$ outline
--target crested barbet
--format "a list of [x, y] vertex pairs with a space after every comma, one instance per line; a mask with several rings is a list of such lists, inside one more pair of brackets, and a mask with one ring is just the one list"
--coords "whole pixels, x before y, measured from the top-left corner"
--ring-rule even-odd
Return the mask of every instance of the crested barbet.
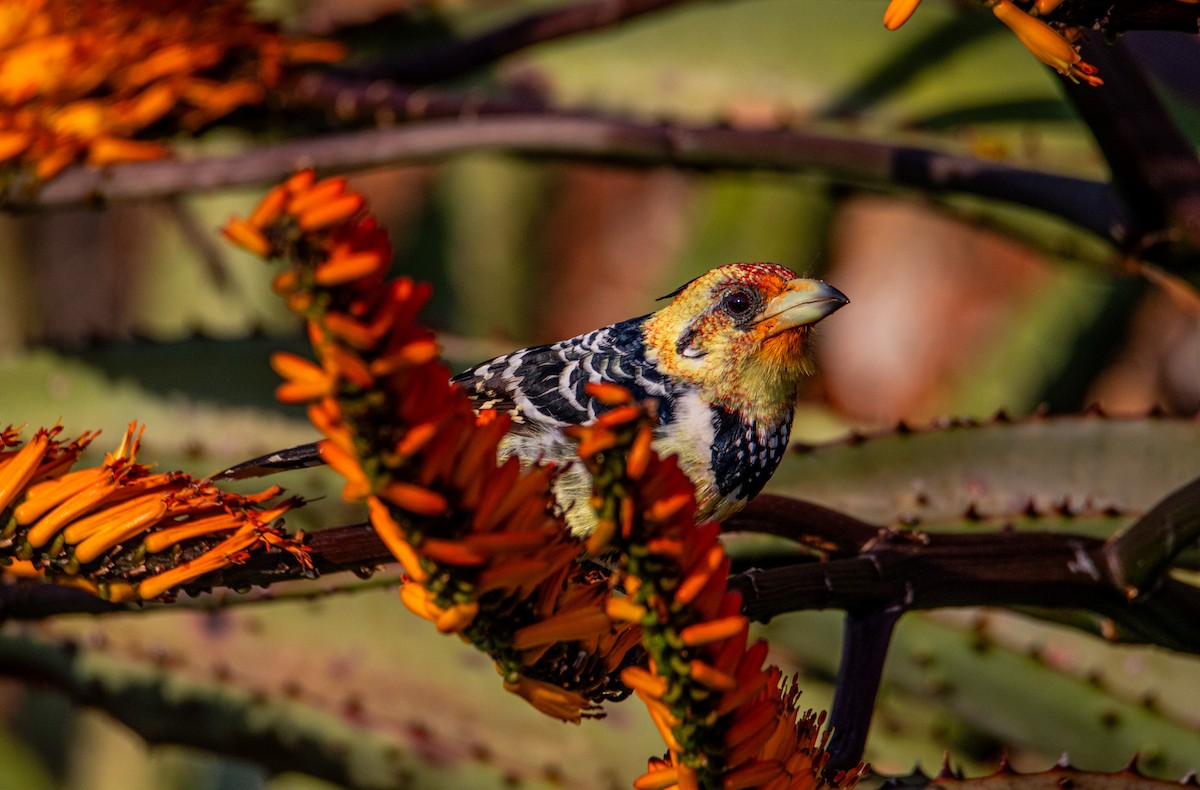
[[[557, 343], [521, 349], [472, 367], [452, 379], [468, 396], [476, 410], [496, 409], [512, 415], [511, 429], [500, 445], [501, 455], [515, 454], [526, 462], [549, 461], [564, 469], [556, 483], [556, 499], [574, 533], [585, 534], [596, 524], [589, 502], [591, 480], [562, 431], [565, 426], [588, 423], [607, 408], [586, 393], [587, 383], [606, 382], [623, 386], [638, 400], [655, 399], [659, 415], [652, 447], [662, 456], [677, 455], [680, 467], [696, 486], [697, 520], [721, 520], [734, 513], [761, 490], [782, 459], [790, 434], [798, 384], [808, 370], [808, 336], [813, 325], [849, 302], [843, 294], [824, 282], [799, 277], [784, 266], [766, 263], [735, 263], [713, 269], [667, 295], [668, 304], [651, 314], [616, 323]], [[248, 477], [321, 463], [315, 444], [290, 449], [244, 463], [223, 473], [226, 478]]]

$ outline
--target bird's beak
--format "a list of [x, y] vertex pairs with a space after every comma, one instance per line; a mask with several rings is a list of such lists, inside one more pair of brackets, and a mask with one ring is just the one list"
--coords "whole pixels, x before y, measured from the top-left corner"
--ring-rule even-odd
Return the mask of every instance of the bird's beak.
[[774, 323], [768, 329], [768, 336], [773, 336], [788, 330], [814, 324], [849, 303], [849, 299], [835, 288], [821, 281], [799, 278], [789, 281], [783, 291], [768, 301], [765, 307], [763, 316], [755, 324]]

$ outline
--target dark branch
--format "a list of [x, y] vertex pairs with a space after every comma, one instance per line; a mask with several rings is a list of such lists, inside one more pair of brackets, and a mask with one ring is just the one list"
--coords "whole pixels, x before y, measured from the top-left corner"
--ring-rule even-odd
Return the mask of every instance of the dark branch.
[[[113, 604], [98, 598], [85, 590], [27, 580], [11, 580], [5, 584], [0, 584], [0, 622], [7, 620], [36, 620], [67, 613], [101, 613], [139, 609], [137, 604]], [[309, 534], [307, 541], [316, 574], [320, 576], [350, 571], [362, 575], [379, 566], [393, 562], [392, 557], [373, 529], [367, 523], [333, 528]], [[207, 576], [199, 583], [187, 586], [185, 592], [198, 593], [217, 588], [242, 589], [305, 578], [304, 570], [280, 552], [254, 554], [246, 563]]]
[[1116, 582], [1132, 597], [1151, 586], [1165, 574], [1179, 554], [1195, 544], [1200, 537], [1200, 477], [1176, 490], [1124, 531], [1110, 538], [1104, 550], [1106, 563]]
[[770, 494], [760, 494], [741, 511], [722, 524], [724, 532], [756, 532], [786, 538], [824, 554], [835, 556], [853, 556], [859, 553], [867, 543], [876, 538], [884, 528], [861, 521], [847, 514], [806, 501]]
[[1008, 531], [986, 534], [930, 534], [887, 532], [856, 557], [745, 572], [732, 583], [742, 593], [746, 615], [763, 622], [786, 612], [830, 608], [864, 612], [897, 604], [907, 610], [963, 606], [1045, 606], [1052, 601], [1054, 608], [1089, 610], [1113, 620], [1112, 638], [1133, 642], [1149, 642], [1180, 651], [1200, 653], [1200, 633], [1193, 627], [1200, 615], [1200, 589], [1168, 578], [1148, 594], [1131, 601], [1106, 565], [1105, 544], [1099, 540], [1066, 534]]
[[[389, 129], [368, 130], [280, 144], [233, 156], [129, 164], [101, 170], [75, 166], [39, 189], [28, 179], [17, 179], [6, 191], [0, 204], [11, 210], [32, 210], [127, 199], [141, 199], [280, 180], [302, 166], [339, 171], [427, 161], [468, 151], [496, 149], [533, 156], [598, 160], [640, 167], [665, 165], [695, 169], [822, 171], [834, 178], [891, 189], [897, 185], [936, 193], [967, 193], [1023, 205], [1055, 214], [1105, 239], [1120, 241], [1112, 230], [1129, 226], [1128, 211], [1108, 184], [1015, 167], [965, 156], [796, 130], [741, 130], [722, 127], [648, 124], [605, 117], [543, 113], [436, 120]], [[369, 86], [361, 89], [363, 100], [368, 100]]]
[[[1082, 49], [1083, 58], [1098, 68], [1106, 83], [1098, 88], [1062, 80], [1067, 95], [1091, 130], [1112, 171], [1114, 184], [1132, 210], [1133, 225], [1127, 229], [1132, 252], [1139, 253], [1146, 237], [1152, 238], [1170, 225], [1177, 227], [1194, 247], [1200, 248], [1200, 161], [1158, 96], [1132, 49], [1120, 40], [1111, 45], [1094, 37], [1085, 42]], [[1194, 19], [1196, 6], [1188, 6]]]
[[864, 750], [891, 637], [903, 611], [899, 606], [863, 613], [847, 613], [841, 657], [830, 719], [830, 728], [833, 734], [829, 749], [827, 772], [850, 769], [860, 761]]
[[399, 81], [420, 84], [438, 81], [461, 75], [489, 64], [502, 57], [530, 46], [551, 40], [612, 27], [632, 18], [681, 4], [688, 0], [589, 0], [591, 1], [531, 14], [504, 24], [473, 37], [453, 41], [376, 65], [371, 71]]
[[107, 602], [82, 589], [22, 580], [7, 580], [0, 584], [0, 624], [9, 619], [26, 620], [37, 620], [61, 614], [80, 613], [94, 614], [124, 610], [129, 607]]
[[1110, 0], [1066, 0], [1046, 17], [1049, 21], [1090, 29], [1097, 28], [1109, 36], [1133, 30], [1157, 30], [1193, 33], [1200, 31], [1200, 15], [1196, 5], [1175, 0], [1125, 0], [1121, 3]]
[[[1088, 611], [1112, 620], [1105, 635], [1116, 641], [1152, 643], [1180, 651], [1200, 653], [1200, 634], [1193, 625], [1200, 620], [1200, 589], [1164, 576], [1142, 596], [1131, 599], [1125, 592], [1125, 580], [1110, 569], [1105, 542], [1072, 534], [1006, 531], [984, 534], [930, 534], [887, 531], [820, 507], [768, 497], [737, 520], [737, 530], [765, 524], [771, 512], [782, 522], [804, 518], [800, 523], [768, 525], [773, 534], [790, 536], [836, 558], [823, 562], [801, 562], [777, 568], [751, 570], [733, 577], [731, 585], [742, 593], [746, 615], [759, 621], [797, 610], [837, 608], [856, 613], [896, 607], [906, 610], [962, 606], [1046, 607]], [[333, 528], [312, 534], [309, 540], [317, 573], [365, 572], [392, 560], [369, 525]], [[110, 607], [87, 594], [50, 585], [18, 584], [0, 587], [0, 616], [15, 619], [37, 618], [69, 611], [102, 611]], [[215, 587], [247, 588], [304, 577], [303, 571], [281, 554], [258, 554], [245, 564], [213, 575], [188, 590], [194, 592]]]

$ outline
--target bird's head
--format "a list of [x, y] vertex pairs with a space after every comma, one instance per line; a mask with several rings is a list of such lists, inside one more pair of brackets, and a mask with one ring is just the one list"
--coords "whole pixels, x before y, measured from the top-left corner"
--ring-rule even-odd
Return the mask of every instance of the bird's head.
[[749, 418], [776, 421], [783, 419], [793, 406], [798, 382], [807, 371], [807, 341], [811, 326], [849, 302], [837, 289], [817, 280], [801, 278], [785, 267], [764, 263], [736, 263], [713, 269], [669, 295], [670, 303], [647, 318], [646, 326], [647, 349], [662, 372], [694, 384], [705, 399]]

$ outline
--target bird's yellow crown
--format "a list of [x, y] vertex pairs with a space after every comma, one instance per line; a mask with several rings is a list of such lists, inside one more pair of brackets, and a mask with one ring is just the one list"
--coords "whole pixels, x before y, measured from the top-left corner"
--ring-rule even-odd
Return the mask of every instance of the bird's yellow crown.
[[846, 297], [824, 282], [802, 278], [783, 266], [765, 263], [734, 263], [710, 270], [670, 295], [670, 303], [646, 319], [647, 352], [662, 373], [694, 384], [705, 400], [753, 420], [776, 422], [785, 418], [792, 408], [799, 380], [807, 371], [807, 341], [811, 325], [848, 303]]

